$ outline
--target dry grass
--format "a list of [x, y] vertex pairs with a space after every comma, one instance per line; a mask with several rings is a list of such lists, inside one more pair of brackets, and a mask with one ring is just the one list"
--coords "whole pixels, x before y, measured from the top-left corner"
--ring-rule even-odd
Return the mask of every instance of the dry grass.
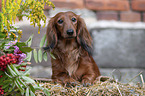
[[[84, 85], [79, 84], [75, 87], [70, 88], [61, 86], [60, 84], [55, 84], [49, 79], [36, 79], [37, 81], [41, 81], [40, 85], [44, 87], [44, 88], [48, 88], [51, 96], [145, 96], [145, 91], [144, 84], [142, 76], [141, 75], [142, 83], [143, 84], [138, 83], [133, 85], [129, 84], [126, 84], [118, 82], [115, 80], [109, 77], [101, 76], [94, 84], [93, 86], [85, 87], [82, 86]], [[42, 96], [43, 92], [39, 91], [37, 91], [36, 94], [38, 96]], [[44, 83], [42, 83], [43, 80]]]

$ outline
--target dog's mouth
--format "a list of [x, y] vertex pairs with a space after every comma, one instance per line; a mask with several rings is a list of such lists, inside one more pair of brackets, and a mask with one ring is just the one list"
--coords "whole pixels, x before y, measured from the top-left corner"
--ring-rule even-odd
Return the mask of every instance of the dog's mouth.
[[77, 37], [75, 36], [68, 36], [70, 37], [66, 37], [66, 39], [73, 39]]
[[65, 39], [73, 39], [77, 37], [76, 35], [70, 35], [72, 36], [66, 35], [62, 36], [64, 35], [60, 36]]

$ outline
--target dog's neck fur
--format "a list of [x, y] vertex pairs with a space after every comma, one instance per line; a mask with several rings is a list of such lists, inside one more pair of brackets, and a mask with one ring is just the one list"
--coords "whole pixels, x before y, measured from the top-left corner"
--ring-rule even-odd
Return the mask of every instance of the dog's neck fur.
[[53, 53], [56, 55], [57, 55], [58, 59], [61, 60], [60, 63], [62, 60], [63, 64], [63, 65], [68, 72], [70, 76], [75, 73], [78, 67], [79, 61], [78, 63], [79, 59], [78, 61], [80, 54], [80, 47], [75, 38], [71, 38], [73, 39], [62, 39], [58, 40], [56, 49], [54, 50], [58, 50]]

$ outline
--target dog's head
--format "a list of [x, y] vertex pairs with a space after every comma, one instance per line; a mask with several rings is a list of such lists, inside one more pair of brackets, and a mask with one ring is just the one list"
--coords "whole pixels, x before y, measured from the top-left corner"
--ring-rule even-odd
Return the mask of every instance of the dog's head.
[[76, 35], [77, 23], [77, 15], [71, 12], [64, 12], [66, 13], [60, 12], [62, 13], [59, 13], [53, 18], [56, 19], [55, 22], [55, 26], [57, 30], [57, 34], [58, 34], [63, 38], [67, 38], [65, 39], [69, 38], [73, 38], [76, 37], [77, 33]]
[[90, 54], [91, 54], [92, 46], [92, 39], [86, 27], [86, 25], [83, 19], [78, 15], [77, 15], [74, 13], [70, 11], [68, 12], [61, 12], [57, 14], [52, 18], [50, 19], [47, 29], [47, 34], [46, 32], [48, 42], [48, 46], [44, 48], [46, 50], [51, 48], [52, 49], [57, 45], [57, 41], [59, 38], [68, 39], [76, 38], [77, 42]]

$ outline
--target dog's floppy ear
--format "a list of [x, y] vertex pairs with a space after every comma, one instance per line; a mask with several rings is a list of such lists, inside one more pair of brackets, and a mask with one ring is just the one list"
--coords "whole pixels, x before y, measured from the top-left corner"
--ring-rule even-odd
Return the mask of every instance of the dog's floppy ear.
[[47, 27], [46, 37], [47, 39], [47, 46], [42, 49], [47, 50], [53, 49], [56, 45], [57, 43], [57, 34], [54, 21], [54, 18], [51, 18]]
[[78, 34], [77, 39], [78, 43], [89, 53], [90, 56], [92, 53], [92, 39], [88, 31], [85, 23], [83, 19], [79, 16], [78, 15], [78, 19], [77, 24], [78, 22], [77, 26], [77, 30]]

